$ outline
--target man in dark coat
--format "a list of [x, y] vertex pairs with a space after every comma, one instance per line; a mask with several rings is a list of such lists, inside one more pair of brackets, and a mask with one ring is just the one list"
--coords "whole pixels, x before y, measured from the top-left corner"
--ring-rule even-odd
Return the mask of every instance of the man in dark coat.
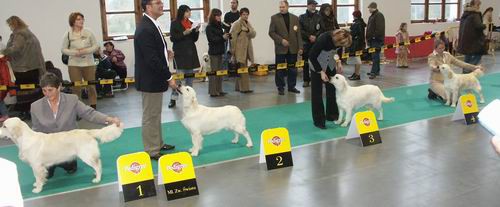
[[134, 39], [135, 65], [135, 83], [137, 90], [142, 92], [142, 103], [143, 107], [142, 126], [142, 137], [145, 151], [154, 159], [158, 160], [162, 155], [159, 150], [169, 150], [175, 147], [163, 143], [161, 128], [161, 123], [162, 101], [163, 94], [170, 86], [173, 90], [177, 89], [176, 84], [169, 71], [169, 66], [167, 60], [167, 56], [173, 56], [172, 52], [167, 50], [167, 44], [164, 39], [158, 19], [163, 13], [163, 4], [161, 0], [142, 0], [141, 3], [145, 13], [136, 29]]
[[321, 18], [316, 9], [318, 3], [314, 0], [307, 0], [307, 8], [306, 12], [299, 17], [301, 32], [302, 39], [304, 43], [304, 49], [303, 58], [304, 62], [303, 75], [303, 87], [309, 87], [310, 83], [310, 77], [308, 59], [308, 54], [310, 49], [315, 42], [317, 37], [319, 36], [320, 27], [319, 23]]
[[[459, 35], [457, 51], [465, 55], [464, 61], [469, 64], [478, 65], [481, 59], [482, 55], [486, 53], [485, 36], [483, 32], [486, 27], [482, 21], [482, 15], [480, 9], [479, 9], [481, 2], [476, 0], [474, 0], [465, 5], [464, 12], [460, 20]], [[470, 73], [471, 71], [464, 68], [462, 73]]]
[[[380, 48], [384, 45], [385, 33], [385, 20], [384, 16], [377, 8], [377, 3], [373, 2], [369, 4], [368, 8], [371, 14], [369, 18], [367, 27], [366, 32], [366, 38], [369, 47], [374, 48]], [[372, 68], [370, 73], [368, 73], [370, 79], [373, 79], [380, 74], [380, 52], [376, 52], [372, 54]]]

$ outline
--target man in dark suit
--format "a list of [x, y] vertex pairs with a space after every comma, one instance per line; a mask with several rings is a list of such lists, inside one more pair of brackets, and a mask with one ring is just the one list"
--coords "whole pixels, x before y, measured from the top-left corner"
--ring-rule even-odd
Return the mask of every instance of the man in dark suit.
[[[280, 13], [272, 15], [269, 30], [269, 36], [273, 39], [275, 46], [275, 58], [276, 64], [283, 63], [291, 63], [295, 64], [297, 61], [297, 54], [302, 55], [302, 50], [303, 46], [299, 21], [298, 17], [288, 12], [289, 5], [287, 1], [282, 0], [280, 3]], [[279, 95], [284, 95], [285, 79], [284, 77], [287, 76], [288, 91], [294, 93], [300, 93], [300, 91], [295, 88], [296, 84], [297, 70], [295, 67], [289, 67], [288, 70], [276, 70], [275, 80]]]
[[142, 103], [143, 107], [142, 126], [142, 137], [145, 151], [150, 155], [152, 159], [158, 160], [162, 155], [159, 150], [170, 150], [175, 148], [171, 145], [164, 144], [162, 139], [161, 124], [162, 101], [163, 94], [170, 86], [173, 90], [177, 89], [175, 81], [170, 73], [167, 58], [173, 57], [173, 52], [167, 50], [167, 44], [164, 39], [160, 25], [157, 20], [163, 13], [163, 2], [160, 0], [142, 0], [141, 4], [145, 13], [135, 32], [134, 42], [135, 56], [135, 83], [137, 90], [142, 92]]

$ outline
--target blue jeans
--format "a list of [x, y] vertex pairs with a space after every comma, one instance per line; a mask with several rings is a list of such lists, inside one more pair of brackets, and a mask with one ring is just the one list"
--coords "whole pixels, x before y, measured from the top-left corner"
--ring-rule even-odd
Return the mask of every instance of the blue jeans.
[[[288, 89], [294, 89], [296, 85], [297, 74], [297, 70], [295, 67], [291, 67], [286, 70], [276, 70], [275, 78], [275, 82], [277, 87], [279, 91], [283, 91], [286, 84], [285, 81], [285, 76], [289, 76], [287, 78]], [[275, 59], [275, 63], [277, 64], [282, 63], [291, 63], [295, 64], [297, 61], [297, 54], [285, 54], [281, 55], [276, 55]]]
[[[179, 74], [194, 73], [194, 70], [192, 69], [177, 69], [177, 73]], [[184, 85], [192, 87], [193, 85], [193, 78], [184, 78], [185, 84], [182, 85]], [[173, 90], [171, 96], [171, 100], [177, 100], [179, 95], [177, 91]], [[178, 83], [182, 83], [182, 81], [178, 81]]]
[[[464, 62], [474, 65], [478, 65], [481, 60], [482, 56], [481, 54], [474, 54], [472, 55], [465, 55], [464, 60]], [[463, 74], [468, 73], [473, 72], [467, 69], [463, 68]]]
[[4, 102], [5, 101], [0, 101], [0, 115], [3, 116], [8, 115], [8, 110]]
[[[372, 68], [370, 73], [377, 75], [381, 74], [380, 73], [380, 52], [374, 52], [376, 53], [372, 53]], [[373, 39], [368, 41], [368, 46], [371, 47], [376, 48], [380, 48], [383, 46], [384, 42], [383, 40]]]

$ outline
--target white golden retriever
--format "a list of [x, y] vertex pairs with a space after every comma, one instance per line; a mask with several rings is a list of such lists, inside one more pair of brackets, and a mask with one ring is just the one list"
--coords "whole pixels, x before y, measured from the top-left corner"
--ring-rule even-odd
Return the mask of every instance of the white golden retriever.
[[[203, 72], [210, 72], [211, 70], [211, 63], [209, 55], [206, 51], [203, 55], [203, 65], [201, 66], [200, 73]], [[208, 77], [206, 77], [201, 80], [204, 82], [208, 81]]]
[[[335, 124], [341, 124], [342, 127], [347, 127], [350, 122], [352, 118], [352, 111], [362, 107], [367, 106], [371, 111], [371, 108], [375, 108], [379, 111], [379, 115], [378, 120], [383, 120], [383, 113], [382, 102], [387, 103], [395, 101], [395, 98], [389, 98], [385, 97], [379, 87], [372, 85], [366, 85], [355, 87], [350, 86], [343, 75], [337, 74], [335, 76], [331, 77], [329, 82], [335, 86], [336, 90], [336, 100], [338, 105], [339, 111], [339, 117]], [[343, 122], [343, 115], [345, 112], [345, 119]]]
[[28, 163], [32, 168], [36, 180], [33, 186], [35, 187], [32, 192], [37, 193], [41, 192], [46, 181], [47, 171], [48, 167], [71, 160], [78, 156], [84, 162], [95, 170], [95, 177], [91, 182], [98, 183], [101, 179], [101, 165], [100, 154], [96, 138], [103, 143], [112, 141], [119, 137], [123, 131], [123, 123], [118, 126], [113, 124], [100, 129], [93, 129], [89, 130], [81, 129], [77, 129], [65, 132], [54, 133], [48, 134], [34, 131], [24, 122], [16, 117], [7, 119], [4, 123], [0, 131], [0, 137], [8, 137], [19, 147], [19, 158], [23, 161]]
[[445, 105], [451, 105], [451, 107], [456, 107], [460, 93], [463, 90], [475, 91], [480, 97], [480, 103], [485, 103], [484, 98], [479, 80], [477, 78], [481, 77], [484, 73], [481, 69], [477, 69], [472, 72], [468, 74], [458, 74], [454, 73], [450, 66], [445, 64], [439, 66], [440, 73], [444, 76], [445, 97], [446, 101]]
[[235, 144], [238, 143], [240, 133], [246, 138], [247, 142], [246, 147], [252, 147], [253, 145], [252, 141], [248, 132], [246, 129], [246, 120], [240, 109], [236, 106], [208, 107], [198, 104], [195, 91], [192, 87], [186, 86], [180, 86], [178, 89], [179, 94], [183, 97], [183, 117], [181, 121], [185, 128], [190, 132], [192, 140], [193, 146], [190, 150], [192, 156], [198, 156], [200, 150], [202, 149], [203, 135], [208, 135], [224, 129], [234, 131], [234, 137], [231, 143]]

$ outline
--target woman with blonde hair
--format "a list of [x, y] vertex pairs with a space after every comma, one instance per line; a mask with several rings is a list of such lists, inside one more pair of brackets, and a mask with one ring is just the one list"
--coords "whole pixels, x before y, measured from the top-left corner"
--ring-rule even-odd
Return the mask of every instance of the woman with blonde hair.
[[[84, 27], [84, 15], [78, 12], [74, 12], [69, 15], [69, 26], [72, 28], [64, 35], [62, 47], [62, 53], [69, 56], [68, 63], [68, 71], [71, 82], [86, 80], [84, 81], [91, 81], [95, 80], [96, 66], [93, 55], [94, 53], [99, 47], [93, 33]], [[96, 109], [97, 95], [95, 85], [90, 85], [86, 87], [89, 95], [89, 102], [90, 106]], [[74, 86], [72, 90], [74, 94], [78, 96], [81, 100], [81, 87]]]
[[[338, 29], [333, 31], [323, 33], [317, 38], [316, 42], [312, 47], [309, 54], [309, 61], [311, 73], [311, 97], [312, 115], [315, 126], [321, 129], [326, 129], [325, 121], [336, 121], [339, 115], [334, 86], [328, 83], [330, 77], [331, 77], [338, 73], [342, 73], [342, 67], [341, 62], [336, 52], [337, 49], [344, 47], [349, 47], [352, 43], [352, 36], [346, 29]], [[326, 89], [326, 114], [325, 111], [325, 107], [323, 103], [323, 84]]]
[[[39, 82], [39, 78], [46, 72], [44, 59], [39, 41], [35, 35], [28, 29], [28, 25], [20, 18], [17, 16], [11, 16], [6, 21], [12, 32], [8, 41], [6, 48], [0, 52], [7, 57], [10, 63], [16, 79], [16, 85], [23, 84], [36, 84]], [[31, 103], [37, 100], [43, 96], [40, 89], [35, 89], [31, 90], [23, 90], [18, 92], [16, 108], [21, 112], [21, 119], [30, 119], [30, 115], [29, 112]]]

